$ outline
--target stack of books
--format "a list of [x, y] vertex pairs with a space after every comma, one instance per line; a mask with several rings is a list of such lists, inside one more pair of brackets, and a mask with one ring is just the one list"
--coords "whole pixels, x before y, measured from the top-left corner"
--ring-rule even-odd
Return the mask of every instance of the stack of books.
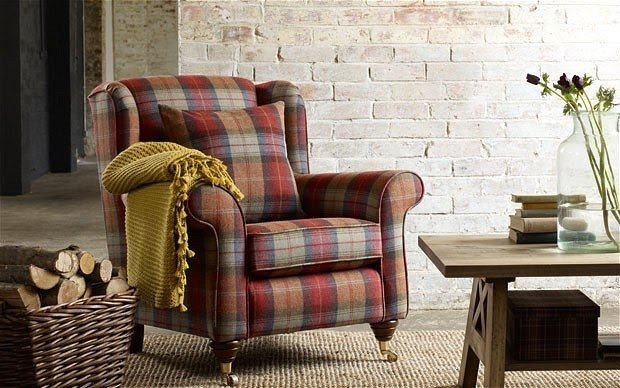
[[530, 194], [512, 194], [512, 201], [521, 204], [521, 208], [516, 210], [514, 215], [510, 215], [510, 220], [509, 239], [515, 243], [520, 244], [549, 243], [557, 243], [557, 206], [558, 196], [549, 194], [548, 195]]

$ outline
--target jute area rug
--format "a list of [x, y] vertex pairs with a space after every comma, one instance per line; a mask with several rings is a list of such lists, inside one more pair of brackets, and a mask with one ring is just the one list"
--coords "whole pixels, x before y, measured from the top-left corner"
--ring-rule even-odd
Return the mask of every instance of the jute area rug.
[[[238, 375], [240, 382], [239, 387], [402, 387], [451, 388], [457, 385], [463, 338], [463, 333], [459, 331], [397, 331], [390, 345], [400, 356], [396, 363], [385, 362], [379, 352], [377, 343], [369, 328], [368, 332], [348, 332], [328, 330], [321, 330], [255, 338], [244, 342], [233, 366], [233, 372]], [[225, 385], [219, 373], [219, 368], [210, 350], [206, 339], [182, 334], [168, 335], [151, 335], [145, 337], [144, 352], [130, 356], [127, 362], [124, 387], [220, 387]], [[615, 370], [588, 371], [506, 372], [505, 387], [549, 388], [605, 388], [620, 387], [620, 370]], [[482, 388], [482, 374], [479, 373], [478, 386]]]

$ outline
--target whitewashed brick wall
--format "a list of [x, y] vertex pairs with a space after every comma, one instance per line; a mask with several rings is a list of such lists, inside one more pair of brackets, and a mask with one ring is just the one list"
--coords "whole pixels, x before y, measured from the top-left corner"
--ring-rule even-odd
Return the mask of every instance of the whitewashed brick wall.
[[[560, 140], [571, 132], [571, 123], [560, 115], [562, 107], [558, 100], [541, 98], [537, 88], [524, 82], [526, 73], [548, 72], [555, 78], [563, 72], [592, 75], [606, 85], [620, 87], [620, 5], [617, 1], [531, 0], [408, 0], [179, 1], [179, 72], [243, 76], [258, 81], [286, 79], [299, 85], [307, 103], [312, 172], [376, 169], [410, 169], [420, 173], [426, 184], [426, 197], [420, 206], [411, 212], [405, 223], [412, 309], [467, 307], [470, 279], [444, 279], [417, 247], [417, 234], [507, 232], [508, 216], [516, 206], [508, 200], [513, 192], [555, 192], [555, 152]], [[595, 278], [517, 279], [515, 288], [558, 288], [579, 287], [603, 305], [619, 305], [620, 281], [618, 277]]]

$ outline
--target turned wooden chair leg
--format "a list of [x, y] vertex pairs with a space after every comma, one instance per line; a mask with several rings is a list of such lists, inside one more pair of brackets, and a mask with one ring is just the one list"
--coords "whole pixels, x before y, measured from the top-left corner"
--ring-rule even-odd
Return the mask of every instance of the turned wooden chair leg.
[[389, 342], [392, 338], [398, 324], [398, 320], [390, 320], [390, 321], [375, 323], [370, 325], [377, 340], [378, 340], [379, 344], [380, 351], [382, 355], [387, 356], [387, 360], [391, 362], [397, 361], [398, 357], [396, 353], [389, 349]]
[[142, 352], [143, 348], [144, 330], [144, 325], [142, 324], [135, 323], [131, 339], [129, 350], [130, 353], [135, 353]]
[[216, 358], [220, 364], [221, 372], [226, 380], [226, 384], [229, 386], [234, 386], [238, 385], [239, 379], [235, 374], [232, 374], [232, 364], [240, 348], [240, 341], [236, 341], [219, 342], [211, 341], [209, 345], [212, 349]]

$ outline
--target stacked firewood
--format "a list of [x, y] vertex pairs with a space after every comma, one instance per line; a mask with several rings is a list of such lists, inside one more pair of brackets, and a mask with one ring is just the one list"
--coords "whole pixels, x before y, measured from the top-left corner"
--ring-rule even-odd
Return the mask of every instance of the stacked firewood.
[[31, 311], [41, 307], [72, 302], [81, 298], [86, 298], [97, 295], [108, 295], [127, 291], [130, 288], [126, 279], [126, 272], [123, 267], [114, 268], [110, 260], [106, 259], [97, 259], [89, 252], [73, 245], [58, 251], [52, 251], [35, 247], [13, 246], [0, 246], [0, 300], [10, 306]]

